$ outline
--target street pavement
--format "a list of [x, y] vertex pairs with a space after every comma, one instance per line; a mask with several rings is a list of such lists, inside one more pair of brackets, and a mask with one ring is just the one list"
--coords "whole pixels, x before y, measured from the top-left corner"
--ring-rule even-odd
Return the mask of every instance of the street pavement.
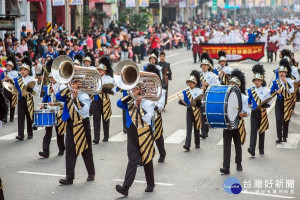
[[[128, 199], [149, 199], [153, 200], [194, 199], [285, 199], [289, 198], [300, 199], [300, 174], [299, 165], [300, 161], [298, 144], [300, 139], [300, 105], [296, 105], [295, 113], [290, 123], [288, 143], [277, 145], [275, 142], [276, 138], [276, 129], [274, 103], [268, 110], [270, 129], [266, 131], [265, 146], [265, 154], [260, 156], [256, 148], [256, 157], [251, 157], [247, 150], [250, 138], [250, 116], [245, 119], [247, 132], [246, 141], [242, 148], [243, 152], [243, 171], [237, 172], [234, 160], [235, 152], [232, 144], [231, 169], [231, 175], [221, 175], [219, 170], [222, 166], [223, 160], [222, 129], [210, 129], [208, 138], [201, 141], [201, 148], [196, 150], [192, 140], [191, 152], [186, 152], [182, 147], [185, 139], [186, 119], [186, 108], [178, 104], [178, 94], [187, 87], [185, 82], [192, 69], [200, 69], [200, 63], [193, 64], [192, 52], [185, 49], [167, 51], [166, 60], [171, 63], [173, 78], [169, 86], [167, 110], [163, 112], [163, 123], [165, 143], [167, 155], [164, 163], [158, 163], [159, 154], [153, 158], [156, 187], [153, 193], [145, 193], [146, 184], [144, 172], [142, 167], [138, 167], [135, 181], [129, 191]], [[86, 182], [87, 174], [81, 155], [77, 160], [74, 184], [70, 186], [62, 186], [58, 183], [59, 179], [65, 177], [65, 156], [57, 156], [58, 150], [54, 132], [50, 148], [50, 155], [48, 159], [41, 158], [37, 153], [42, 150], [42, 141], [46, 129], [35, 130], [33, 140], [16, 141], [17, 129], [17, 115], [13, 123], [4, 124], [0, 132], [0, 175], [2, 179], [5, 198], [9, 200], [62, 199], [82, 200], [91, 199], [123, 199], [122, 195], [115, 191], [115, 184], [121, 184], [124, 178], [127, 164], [127, 155], [126, 151], [127, 143], [126, 135], [122, 131], [122, 111], [116, 106], [116, 102], [122, 95], [118, 93], [111, 98], [112, 106], [112, 113], [109, 142], [102, 142], [103, 136], [101, 131], [101, 143], [92, 146], [96, 171], [95, 182]], [[228, 63], [231, 67], [240, 69], [246, 74], [247, 88], [253, 87], [251, 67], [258, 62], [247, 60], [242, 62]], [[243, 189], [241, 193], [236, 195], [227, 193], [223, 187], [224, 181], [230, 177], [237, 178]], [[278, 62], [267, 63], [265, 57], [259, 62], [265, 66], [267, 85], [274, 78], [273, 71], [278, 66]], [[35, 106], [42, 100], [35, 97]], [[296, 53], [296, 61], [300, 60], [300, 53]]]

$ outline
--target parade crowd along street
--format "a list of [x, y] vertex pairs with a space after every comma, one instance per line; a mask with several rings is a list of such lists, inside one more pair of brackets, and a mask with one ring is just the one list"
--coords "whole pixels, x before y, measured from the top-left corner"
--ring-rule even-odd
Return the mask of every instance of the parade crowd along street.
[[[123, 131], [127, 136], [128, 163], [123, 184], [116, 186], [116, 191], [126, 196], [134, 180], [138, 165], [143, 165], [147, 184], [145, 192], [152, 192], [155, 186], [153, 164], [152, 158], [156, 155], [155, 144], [158, 150], [159, 157], [158, 162], [164, 162], [166, 155], [164, 144], [162, 112], [166, 109], [169, 82], [172, 78], [171, 64], [167, 62], [166, 50], [185, 47], [192, 51], [191, 55], [200, 65], [187, 76], [186, 84], [188, 88], [182, 91], [183, 98], [177, 102], [186, 108], [186, 139], [183, 148], [190, 152], [192, 128], [194, 130], [195, 148], [200, 148], [200, 138], [207, 139], [210, 127], [223, 129], [224, 161], [220, 173], [230, 174], [230, 165], [231, 143], [233, 138], [236, 154], [235, 161], [237, 170], [242, 172], [242, 146], [247, 136], [245, 126], [244, 117], [250, 117], [251, 127], [248, 131], [250, 140], [248, 151], [251, 156], [255, 156], [257, 136], [259, 153], [264, 155], [264, 141], [269, 125], [266, 109], [270, 106], [270, 101], [276, 97], [275, 111], [276, 117], [277, 143], [287, 142], [289, 123], [297, 100], [299, 83], [298, 63], [295, 59], [294, 52], [300, 49], [300, 37], [299, 26], [277, 23], [256, 25], [234, 26], [225, 20], [211, 21], [196, 22], [149, 26], [147, 31], [132, 30], [130, 26], [117, 27], [112, 23], [107, 30], [101, 27], [92, 27], [88, 33], [80, 29], [69, 34], [60, 26], [53, 30], [51, 34], [47, 34], [44, 29], [30, 33], [24, 29], [21, 34], [21, 45], [12, 33], [7, 33], [1, 43], [1, 111], [1, 119], [5, 126], [14, 121], [15, 109], [18, 115], [18, 131], [17, 140], [24, 141], [25, 119], [27, 126], [28, 139], [32, 139], [34, 130], [40, 127], [45, 127], [45, 135], [43, 139], [43, 149], [38, 155], [48, 159], [53, 127], [56, 133], [59, 156], [66, 155], [66, 178], [58, 180], [61, 185], [73, 184], [77, 156], [81, 154], [88, 172], [87, 182], [95, 179], [95, 169], [91, 143], [98, 144], [100, 139], [100, 124], [102, 119], [104, 134], [103, 142], [109, 141], [110, 118], [112, 114], [110, 96], [120, 91], [124, 96], [115, 103], [123, 112]], [[225, 51], [218, 51], [217, 63], [213, 61], [208, 53], [202, 50], [201, 44], [244, 43], [265, 42], [268, 62], [276, 61], [275, 77], [270, 88], [266, 87], [264, 66], [256, 63], [252, 69], [253, 74], [252, 87], [246, 88], [245, 74], [240, 70], [231, 68]], [[141, 72], [136, 64], [147, 57], [147, 63]], [[34, 102], [34, 95], [43, 96], [42, 103]], [[94, 132], [93, 137], [89, 117], [93, 116]], [[286, 49], [286, 44], [292, 44], [293, 51]], [[111, 68], [114, 62], [117, 62], [115, 69]], [[39, 109], [33, 110], [37, 104]]]

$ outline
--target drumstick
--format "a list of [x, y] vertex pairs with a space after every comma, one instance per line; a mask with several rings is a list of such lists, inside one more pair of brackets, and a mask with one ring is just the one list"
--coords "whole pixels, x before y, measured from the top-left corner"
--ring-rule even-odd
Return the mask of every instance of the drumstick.
[[180, 96], [177, 94], [176, 93], [177, 96], [186, 107], [189, 107], [184, 100], [182, 100]]

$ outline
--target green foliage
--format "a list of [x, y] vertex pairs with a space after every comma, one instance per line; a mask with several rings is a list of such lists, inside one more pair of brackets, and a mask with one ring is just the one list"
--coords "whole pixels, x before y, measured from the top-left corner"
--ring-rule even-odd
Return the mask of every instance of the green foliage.
[[131, 8], [127, 8], [119, 15], [119, 19], [117, 22], [118, 26], [125, 25], [128, 23], [132, 26], [134, 30], [145, 30], [147, 26], [149, 23], [150, 19], [152, 16], [152, 15], [148, 10], [147, 8], [140, 8], [138, 14], [134, 13], [134, 10]]
[[107, 16], [106, 12], [97, 10], [97, 9], [90, 10], [88, 6], [85, 6], [83, 10], [83, 30], [89, 31], [90, 27], [91, 19], [94, 18], [94, 25], [97, 26], [98, 26], [103, 23], [103, 21]]
[[84, 30], [88, 31], [90, 27], [89, 28], [91, 21], [91, 16], [90, 11], [88, 6], [85, 6], [83, 10], [83, 30]]
[[98, 9], [94, 9], [90, 11], [91, 13], [91, 17], [94, 17], [94, 25], [97, 26], [98, 26], [103, 23], [103, 21], [107, 16], [106, 12], [97, 10]]

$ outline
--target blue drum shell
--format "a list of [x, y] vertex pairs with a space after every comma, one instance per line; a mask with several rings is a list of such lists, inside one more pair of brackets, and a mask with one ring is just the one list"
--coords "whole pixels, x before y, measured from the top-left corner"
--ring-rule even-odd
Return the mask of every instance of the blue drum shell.
[[34, 126], [37, 127], [50, 127], [56, 125], [56, 117], [54, 112], [34, 112]]

